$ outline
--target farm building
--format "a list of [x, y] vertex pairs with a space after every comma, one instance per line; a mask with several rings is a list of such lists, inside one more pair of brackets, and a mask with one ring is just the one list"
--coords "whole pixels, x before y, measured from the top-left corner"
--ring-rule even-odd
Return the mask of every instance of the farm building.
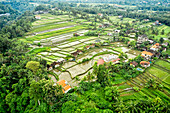
[[153, 58], [153, 53], [145, 51], [143, 51], [142, 53], [141, 51], [141, 56], [147, 59], [151, 59], [152, 56]]
[[130, 61], [130, 65], [134, 67], [135, 67], [139, 64], [135, 61], [131, 62]]
[[154, 51], [158, 51], [159, 47], [160, 47], [159, 44], [160, 43], [155, 43], [157, 44], [153, 45], [150, 49]]
[[41, 16], [40, 15], [36, 15], [35, 18], [36, 19], [41, 19]]
[[149, 67], [150, 67], [150, 62], [145, 61], [141, 61], [140, 64], [141, 66], [146, 68]]
[[102, 59], [98, 59], [97, 65], [103, 65], [105, 61]]
[[71, 87], [72, 86], [68, 85], [67, 81], [63, 80], [61, 80], [56, 83], [60, 85], [61, 85], [63, 89], [62, 88], [63, 93], [67, 93], [70, 89], [71, 91]]

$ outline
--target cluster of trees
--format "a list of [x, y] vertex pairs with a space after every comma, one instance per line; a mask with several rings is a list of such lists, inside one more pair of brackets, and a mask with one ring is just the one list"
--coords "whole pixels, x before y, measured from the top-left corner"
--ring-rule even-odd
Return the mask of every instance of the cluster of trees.
[[[17, 17], [21, 14], [16, 10], [14, 10], [11, 6], [0, 4], [0, 29], [1, 31], [1, 28], [5, 25], [7, 24], [5, 23], [9, 23], [7, 22], [15, 19], [17, 18], [15, 17]], [[2, 14], [7, 14], [8, 12], [8, 15], [1, 15]]]
[[1, 1], [1, 3], [5, 5], [9, 5], [14, 9], [22, 13], [24, 13], [26, 11], [30, 10], [31, 11], [35, 8], [34, 4], [30, 4], [30, 2], [29, 4], [30, 0], [23, 0], [25, 1], [21, 0], [12, 0], [11, 2], [7, 1]]
[[2, 37], [6, 37], [11, 39], [14, 38], [24, 36], [25, 32], [29, 31], [30, 30], [32, 26], [31, 27], [31, 22], [33, 22], [35, 20], [33, 14], [30, 12], [25, 12], [24, 14], [20, 16], [17, 20], [11, 23], [11, 25], [6, 25], [5, 28], [4, 26], [0, 32], [2, 34], [4, 34], [0, 36]]

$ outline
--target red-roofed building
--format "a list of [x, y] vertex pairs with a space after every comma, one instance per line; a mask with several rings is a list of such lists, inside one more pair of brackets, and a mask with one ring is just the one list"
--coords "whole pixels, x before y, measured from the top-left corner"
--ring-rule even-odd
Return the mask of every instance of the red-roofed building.
[[41, 16], [40, 15], [36, 15], [35, 18], [36, 19], [41, 19]]
[[150, 66], [150, 62], [145, 61], [141, 61], [140, 64], [141, 66], [146, 68]]
[[104, 14], [98, 13], [98, 16], [102, 17], [103, 15]]
[[104, 60], [102, 59], [98, 59], [97, 65], [103, 65], [104, 64]]
[[151, 59], [149, 58], [153, 57], [153, 53], [145, 51], [143, 51], [142, 53], [141, 51], [141, 56], [146, 58], [147, 59]]
[[150, 48], [150, 49], [154, 51], [158, 51], [159, 47], [161, 46], [159, 45], [161, 44], [157, 43]]
[[114, 63], [115, 63], [121, 59], [119, 58], [111, 61], [113, 62]]

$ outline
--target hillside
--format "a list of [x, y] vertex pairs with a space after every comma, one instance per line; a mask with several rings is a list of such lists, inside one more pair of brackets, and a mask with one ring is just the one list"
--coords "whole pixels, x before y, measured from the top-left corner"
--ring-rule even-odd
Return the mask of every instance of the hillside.
[[[24, 10], [22, 14], [14, 21], [12, 21], [0, 31], [0, 107], [0, 112], [5, 113], [25, 113], [29, 112], [42, 113], [113, 113], [128, 113], [132, 112], [137, 113], [170, 113], [170, 107], [169, 105], [170, 99], [170, 23], [168, 19], [169, 13], [168, 8], [162, 4], [154, 11], [150, 9], [150, 4], [159, 1], [157, 0], [151, 1], [147, 0], [149, 7], [146, 11], [141, 8], [146, 7], [145, 3], [141, 3], [140, 0], [135, 1], [134, 4], [129, 4], [134, 0], [128, 0], [124, 2], [116, 0], [114, 4], [82, 3], [76, 3], [62, 2], [56, 3], [52, 0], [48, 1], [42, 0], [26, 0], [32, 4], [39, 4], [34, 9], [30, 9], [26, 5], [25, 9], [21, 7], [24, 3], [19, 0], [15, 0], [13, 7], [18, 4], [16, 10]], [[10, 6], [2, 5], [1, 9], [2, 14], [12, 12], [16, 15], [15, 11]], [[90, 1], [86, 0], [86, 2], [98, 2], [99, 0]], [[135, 4], [140, 4], [140, 10], [138, 5]], [[103, 3], [108, 1], [103, 0]]]

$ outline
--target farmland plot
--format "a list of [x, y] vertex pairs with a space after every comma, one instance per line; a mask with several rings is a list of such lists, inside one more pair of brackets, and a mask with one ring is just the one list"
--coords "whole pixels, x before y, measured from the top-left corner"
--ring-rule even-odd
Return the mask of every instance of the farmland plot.
[[68, 68], [69, 68], [74, 65], [78, 63], [75, 62], [67, 62], [62, 65], [62, 66], [67, 69]]
[[84, 68], [83, 70], [79, 65], [77, 65], [71, 68], [67, 69], [71, 74], [71, 75], [73, 78], [77, 76], [75, 75], [78, 75], [85, 72]]
[[51, 53], [52, 55], [60, 57], [65, 57], [67, 56], [62, 54], [56, 53]]

